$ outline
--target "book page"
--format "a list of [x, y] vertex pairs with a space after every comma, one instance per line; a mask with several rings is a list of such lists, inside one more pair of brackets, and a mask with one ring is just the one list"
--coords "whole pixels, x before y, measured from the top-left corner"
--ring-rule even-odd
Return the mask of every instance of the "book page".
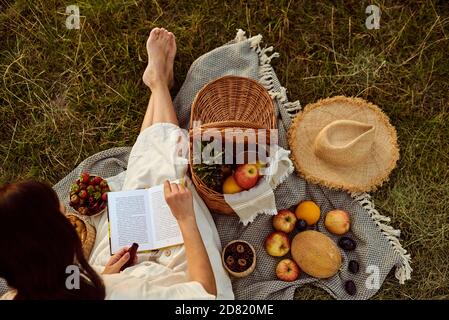
[[110, 235], [111, 253], [114, 254], [122, 248], [131, 246], [134, 242], [139, 244], [139, 251], [148, 250], [153, 249], [152, 236], [152, 231], [148, 193], [146, 189], [140, 190], [113, 192], [108, 192], [108, 211], [110, 226]]
[[149, 196], [151, 211], [153, 230], [153, 241], [156, 248], [161, 248], [183, 243], [182, 234], [177, 221], [173, 215], [165, 200], [163, 188], [163, 184], [149, 189]]

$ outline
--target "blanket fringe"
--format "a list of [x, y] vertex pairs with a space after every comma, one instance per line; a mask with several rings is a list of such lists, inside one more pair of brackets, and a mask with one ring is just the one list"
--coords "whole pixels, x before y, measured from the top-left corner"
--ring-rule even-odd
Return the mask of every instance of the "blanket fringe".
[[[401, 263], [396, 265], [395, 276], [399, 281], [400, 284], [404, 284], [405, 281], [411, 279], [411, 273], [413, 270], [410, 265], [411, 261], [411, 257], [402, 246], [399, 240], [400, 235], [400, 231], [384, 223], [389, 222], [391, 219], [380, 214], [375, 208], [373, 203], [369, 194], [365, 193], [356, 193], [351, 195], [363, 207], [368, 211], [371, 217], [382, 233], [389, 241], [401, 259]], [[280, 56], [277, 52], [267, 55], [273, 51], [273, 46], [261, 48], [260, 44], [262, 37], [260, 34], [249, 39], [251, 48], [259, 55], [260, 66], [259, 73], [259, 81], [268, 91], [271, 97], [277, 100], [293, 118], [297, 112], [301, 110], [301, 106], [299, 101], [289, 102], [286, 88], [281, 86], [278, 91], [275, 90], [273, 82], [271, 60]], [[235, 41], [242, 41], [247, 39], [243, 30], [239, 29]], [[283, 177], [284, 181], [287, 178]]]
[[382, 233], [389, 241], [399, 256], [401, 260], [400, 264], [396, 265], [395, 277], [399, 280], [400, 284], [404, 284], [406, 280], [411, 280], [411, 273], [413, 270], [410, 265], [411, 261], [411, 256], [407, 252], [402, 246], [399, 240], [400, 234], [400, 230], [395, 229], [384, 222], [391, 222], [391, 219], [379, 213], [371, 199], [370, 195], [366, 193], [354, 193], [350, 195], [364, 208], [368, 211], [371, 217], [376, 224], [379, 228]]
[[[279, 57], [279, 53], [272, 51], [274, 50], [273, 46], [265, 47], [262, 48], [260, 45], [262, 38], [260, 34], [249, 39], [251, 48], [256, 51], [259, 57], [259, 75], [258, 73], [259, 82], [267, 89], [269, 93], [272, 98], [277, 100], [284, 108], [289, 114], [294, 115], [301, 110], [301, 105], [298, 100], [291, 102], [288, 101], [287, 92], [287, 88], [280, 86], [279, 90], [275, 90], [274, 86], [273, 71], [271, 64], [272, 59]], [[238, 35], [240, 31], [244, 32], [239, 28]], [[237, 37], [241, 39], [241, 36]]]

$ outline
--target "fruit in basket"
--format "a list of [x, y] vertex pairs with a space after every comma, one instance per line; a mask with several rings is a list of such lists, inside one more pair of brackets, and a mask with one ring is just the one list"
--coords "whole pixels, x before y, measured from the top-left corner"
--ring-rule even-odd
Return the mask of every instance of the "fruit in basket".
[[293, 231], [294, 230], [297, 219], [294, 213], [289, 210], [284, 210], [278, 211], [278, 214], [273, 217], [273, 225], [274, 229], [287, 233], [289, 233]]
[[254, 164], [243, 164], [238, 166], [234, 174], [234, 177], [236, 182], [242, 189], [246, 190], [250, 189], [256, 185], [259, 179], [259, 172], [257, 166]]
[[297, 207], [295, 211], [296, 217], [299, 219], [305, 220], [306, 221], [308, 225], [313, 225], [317, 223], [319, 221], [320, 217], [320, 209], [318, 205], [314, 202], [309, 200], [305, 201], [302, 201]]
[[312, 230], [307, 230], [296, 235], [292, 242], [291, 249], [292, 257], [301, 269], [303, 271], [313, 277], [320, 278], [328, 278], [336, 274], [340, 268], [342, 263], [342, 259], [340, 251], [333, 241], [325, 235], [319, 232]]
[[242, 191], [243, 189], [238, 185], [233, 176], [229, 176], [225, 181], [223, 184], [223, 194], [232, 194], [237, 193]]
[[98, 176], [89, 175], [87, 172], [83, 172], [77, 180], [72, 185], [70, 189], [70, 205], [81, 215], [94, 215], [106, 208], [107, 202], [107, 192], [110, 191], [106, 180]]
[[265, 248], [268, 254], [275, 257], [280, 257], [286, 255], [290, 250], [290, 241], [287, 234], [283, 232], [279, 231], [275, 231], [268, 235], [265, 241]]
[[297, 264], [291, 259], [282, 259], [277, 265], [276, 268], [276, 274], [277, 276], [280, 280], [289, 282], [297, 280], [300, 274], [300, 270]]

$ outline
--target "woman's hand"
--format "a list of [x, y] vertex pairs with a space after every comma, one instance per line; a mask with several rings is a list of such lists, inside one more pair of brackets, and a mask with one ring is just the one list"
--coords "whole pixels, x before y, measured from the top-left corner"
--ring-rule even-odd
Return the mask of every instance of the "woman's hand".
[[199, 230], [196, 222], [194, 210], [192, 193], [188, 189], [181, 185], [177, 184], [171, 184], [167, 181], [164, 182], [164, 192], [166, 201], [179, 224], [183, 236], [186, 255], [189, 281], [198, 281], [204, 288], [207, 292], [213, 295], [217, 295], [215, 280], [211, 264]]
[[181, 184], [171, 183], [169, 181], [165, 181], [164, 186], [164, 193], [165, 199], [173, 214], [179, 223], [183, 223], [188, 221], [195, 222], [195, 216], [193, 206], [193, 199], [191, 191], [182, 185]]
[[[122, 248], [120, 251], [111, 257], [106, 265], [104, 270], [102, 274], [112, 274], [119, 273], [122, 266], [126, 264], [130, 258], [130, 253], [128, 252], [130, 248]], [[137, 254], [134, 263], [135, 265], [137, 262]]]

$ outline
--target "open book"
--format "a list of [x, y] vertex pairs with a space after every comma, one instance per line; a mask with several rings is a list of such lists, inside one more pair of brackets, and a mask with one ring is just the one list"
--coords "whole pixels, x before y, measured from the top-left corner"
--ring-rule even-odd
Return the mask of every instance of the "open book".
[[139, 244], [139, 252], [143, 252], [158, 249], [183, 243], [183, 238], [178, 224], [175, 218], [172, 214], [165, 200], [164, 195], [163, 185], [159, 185], [151, 188], [127, 191], [111, 192], [108, 193], [108, 210], [109, 228], [110, 246], [111, 254], [117, 253], [121, 248], [130, 246], [134, 243]]

